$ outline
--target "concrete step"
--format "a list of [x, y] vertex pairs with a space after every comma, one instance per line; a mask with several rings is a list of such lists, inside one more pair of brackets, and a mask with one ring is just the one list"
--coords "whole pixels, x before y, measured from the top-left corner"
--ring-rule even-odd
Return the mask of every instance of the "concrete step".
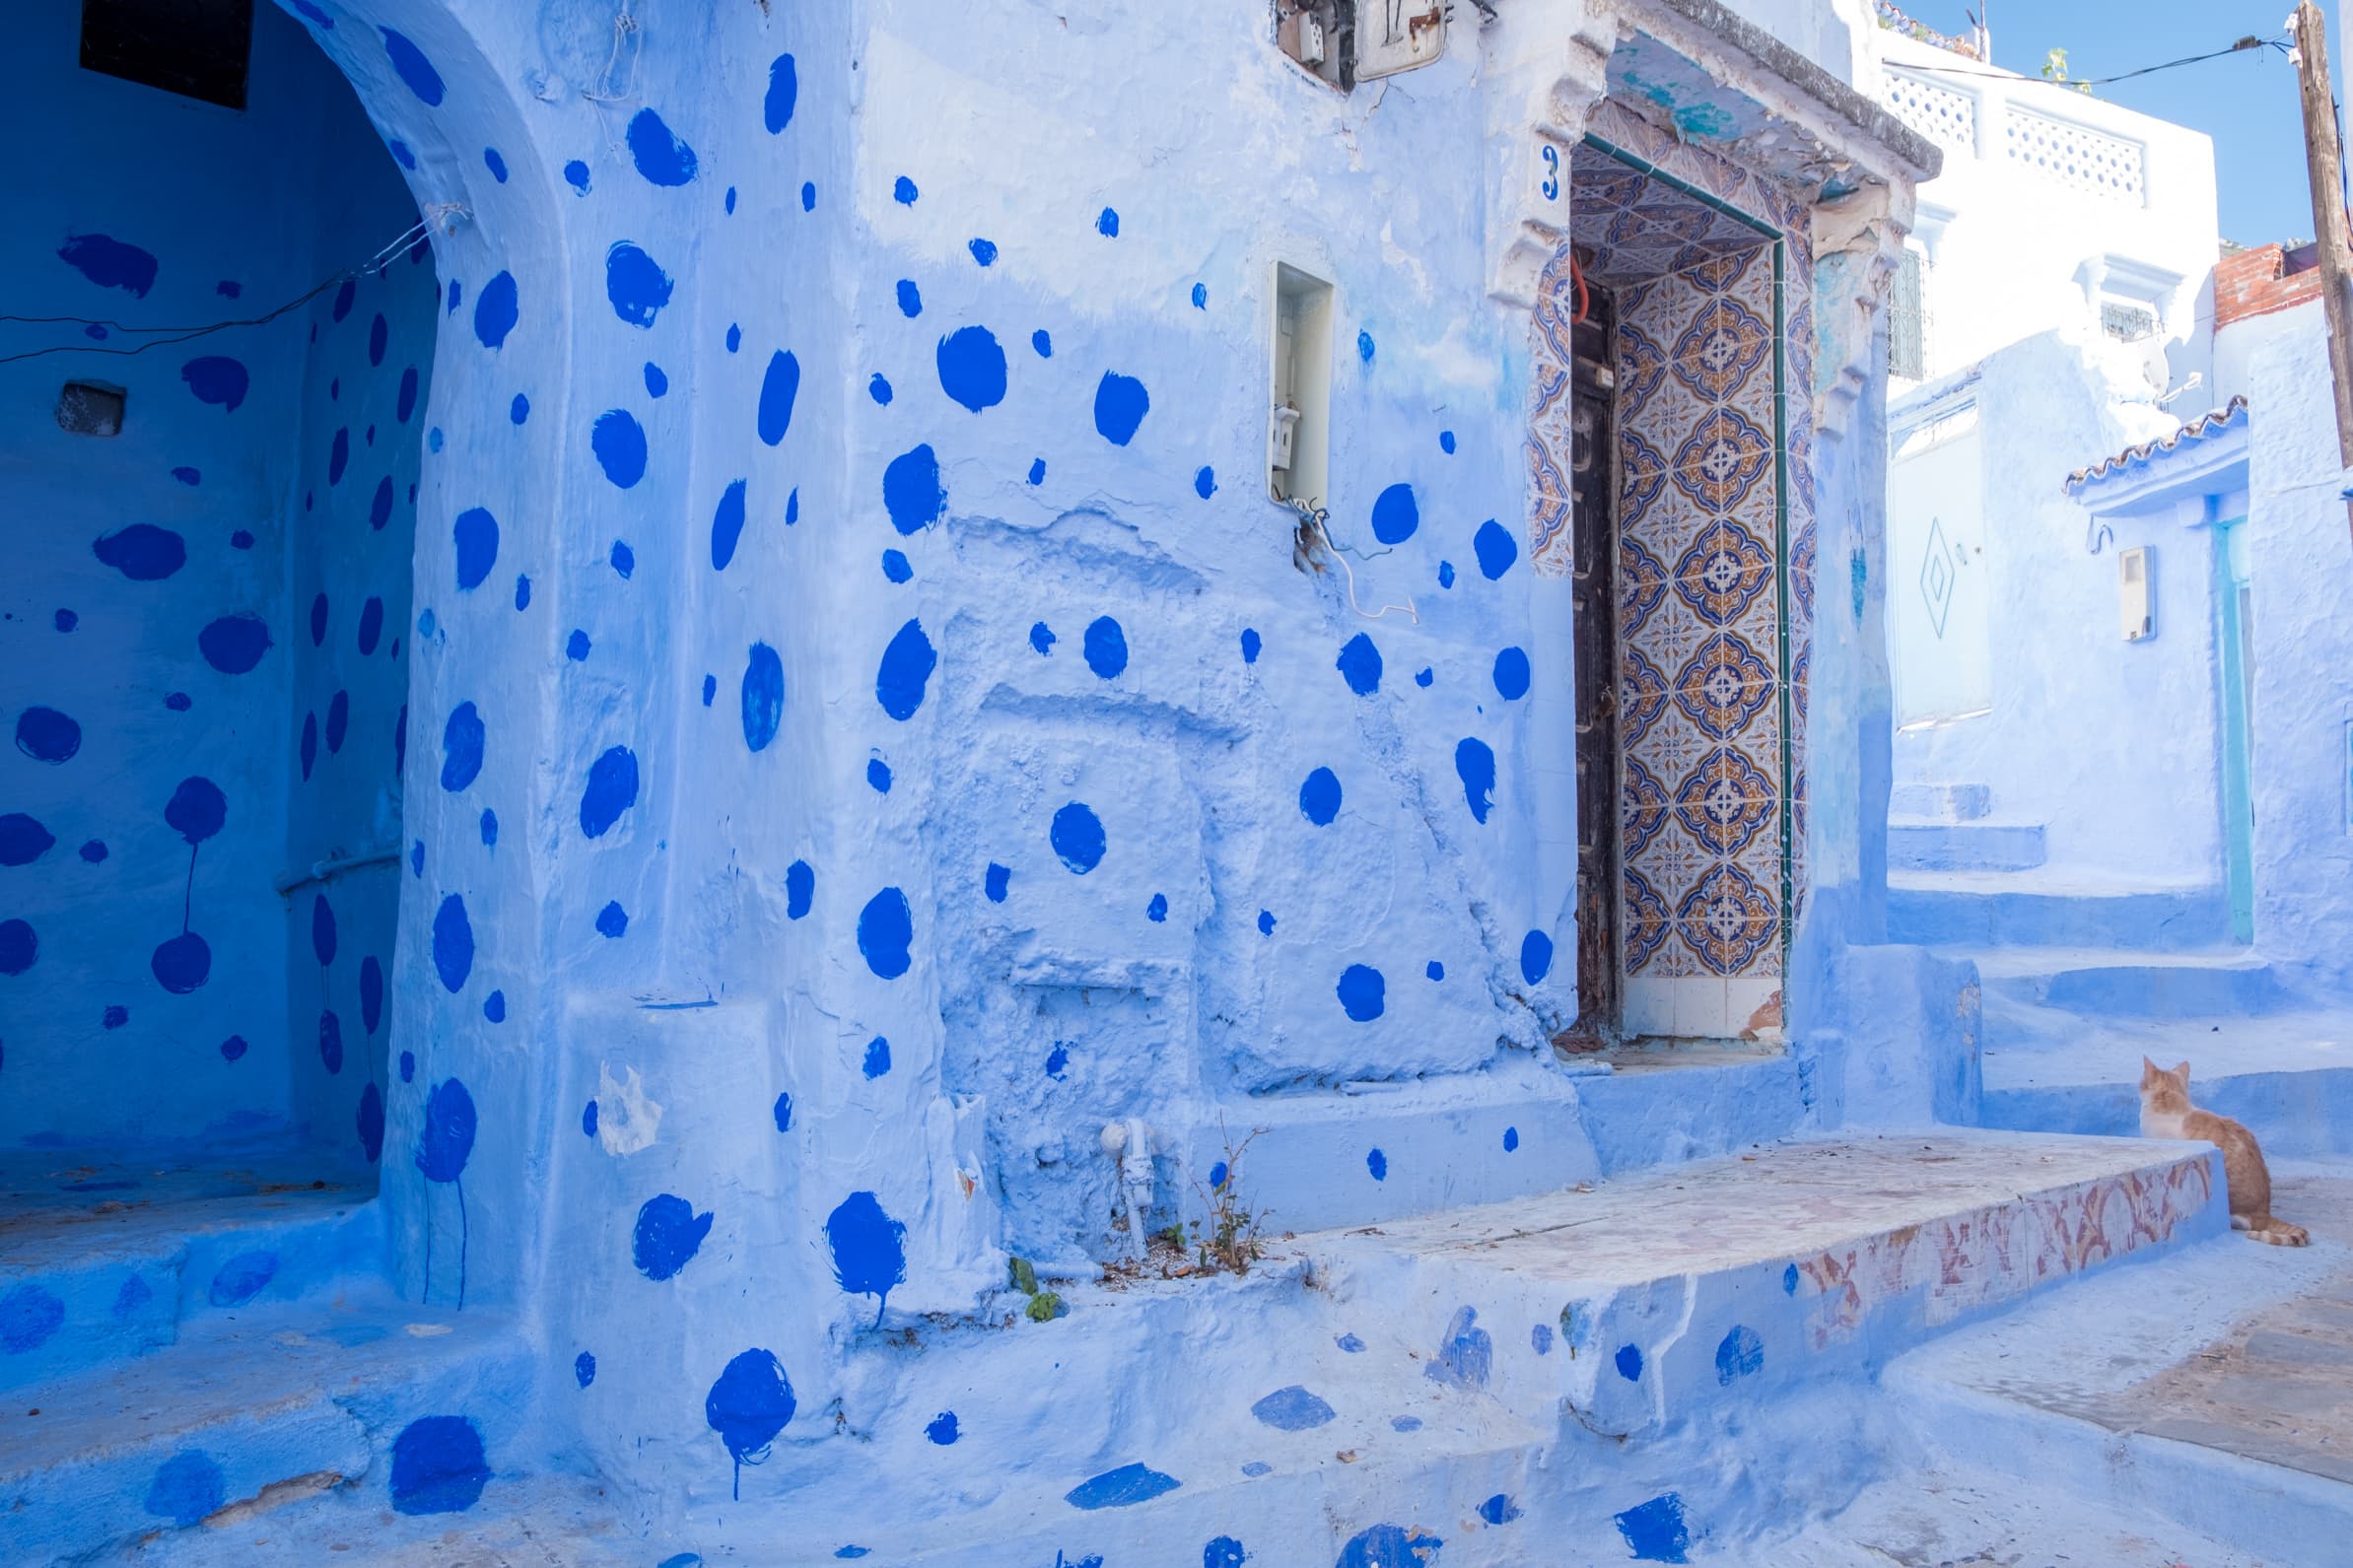
[[2005, 1007], [1984, 1013], [1982, 1125], [2007, 1129], [2127, 1136], [2138, 1131], [2138, 1084], [2144, 1056], [2167, 1066], [2189, 1060], [2194, 1102], [2251, 1127], [2267, 1154], [2274, 1156], [2353, 1155], [2353, 1013], [2300, 1010], [2253, 1018], [2243, 1016], [2093, 1020], [2053, 1009]]
[[1658, 1171], [1597, 1189], [1302, 1240], [1320, 1282], [1339, 1302], [1375, 1301], [1407, 1339], [1447, 1348], [1492, 1337], [1492, 1393], [1525, 1419], [1539, 1424], [1565, 1410], [1578, 1428], [1631, 1442], [1648, 1439], [1731, 1401], [1747, 1407], [1769, 1395], [1875, 1366], [1887, 1354], [2066, 1275], [2140, 1251], [2217, 1234], [2227, 1222], [2217, 1156], [2194, 1144], [2038, 1137], [1940, 1129], [1928, 1134], [1780, 1145], [1732, 1159]]
[[2096, 880], [2040, 867], [2022, 871], [1930, 871], [1891, 869], [1888, 879], [1889, 939], [1895, 942], [1979, 951], [1998, 946], [2096, 946], [2148, 951], [2179, 951], [2208, 947], [2227, 938], [2229, 926], [2227, 892], [2215, 886]]
[[1890, 869], [1924, 871], [2017, 871], [2037, 868], [2046, 861], [2045, 827], [2041, 823], [1954, 822], [1891, 817], [1888, 830], [1888, 852]]
[[2297, 1001], [2268, 963], [2245, 948], [2154, 953], [2102, 948], [2010, 947], [1972, 954], [1949, 951], [1946, 957], [1973, 956], [1988, 1005], [1998, 1002], [2101, 1018], [2167, 1018], [2263, 1015], [2288, 1009]]
[[2166, 1258], [2159, 1266], [2117, 1272], [1909, 1354], [1891, 1366], [1884, 1382], [1925, 1442], [1947, 1456], [2142, 1518], [2158, 1539], [2178, 1529], [2207, 1534], [2270, 1568], [2341, 1564], [2353, 1519], [2353, 1355], [2345, 1348], [2353, 1305], [2353, 1171], [2341, 1161], [2318, 1172], [2276, 1171], [2274, 1209], [2313, 1230], [2314, 1246], [2291, 1251], [2226, 1236]]
[[0, 1170], [0, 1389], [21, 1389], [103, 1362], [141, 1356], [173, 1343], [186, 1326], [223, 1312], [311, 1296], [380, 1271], [384, 1251], [381, 1214], [367, 1190], [216, 1162], [163, 1163], [20, 1150]]
[[1987, 784], [1896, 784], [1891, 791], [1890, 816], [1953, 823], [1977, 821], [1989, 815], [1991, 810], [1991, 792]]
[[416, 1308], [380, 1293], [291, 1302], [262, 1301], [190, 1321], [175, 1343], [141, 1357], [51, 1378], [18, 1393], [0, 1411], [0, 1561], [27, 1565], [84, 1561], [150, 1536], [210, 1523], [217, 1529], [354, 1489], [366, 1489], [376, 1510], [422, 1513], [467, 1507], [521, 1418], [535, 1365], [509, 1322], [484, 1313]]

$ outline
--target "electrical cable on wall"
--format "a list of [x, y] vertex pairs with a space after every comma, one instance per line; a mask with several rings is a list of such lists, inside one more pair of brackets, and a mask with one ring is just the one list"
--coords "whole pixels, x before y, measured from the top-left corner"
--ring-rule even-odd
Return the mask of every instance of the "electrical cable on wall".
[[1327, 552], [1341, 565], [1347, 579], [1347, 596], [1350, 609], [1361, 618], [1376, 621], [1391, 613], [1406, 613], [1414, 625], [1419, 625], [1419, 612], [1409, 595], [1408, 603], [1385, 605], [1375, 611], [1366, 611], [1358, 600], [1351, 567], [1339, 546], [1332, 538], [1327, 527], [1328, 510], [1293, 499], [1290, 504], [1299, 514], [1302, 528], [1311, 528]]
[[65, 316], [35, 316], [0, 314], [0, 322], [32, 324], [68, 324], [100, 328], [131, 335], [146, 335], [147, 340], [132, 347], [110, 347], [89, 342], [63, 344], [0, 356], [0, 366], [59, 354], [89, 354], [121, 357], [135, 356], [153, 348], [183, 343], [225, 330], [268, 324], [294, 310], [346, 280], [356, 280], [372, 272], [381, 272], [402, 251], [428, 238], [431, 224], [423, 218], [378, 250], [364, 263], [340, 270], [299, 296], [262, 314], [196, 326], [134, 326], [111, 320]]
[[1925, 65], [1904, 61], [1901, 66], [1904, 71], [1927, 75], [1972, 77], [2030, 83], [2046, 80], [2050, 86], [2079, 90], [2121, 82], [2168, 70], [2252, 50], [2271, 48], [2285, 55], [2291, 52], [2287, 38], [2245, 35], [2221, 49], [2101, 78], [2057, 80], [2022, 76], [2013, 72]]

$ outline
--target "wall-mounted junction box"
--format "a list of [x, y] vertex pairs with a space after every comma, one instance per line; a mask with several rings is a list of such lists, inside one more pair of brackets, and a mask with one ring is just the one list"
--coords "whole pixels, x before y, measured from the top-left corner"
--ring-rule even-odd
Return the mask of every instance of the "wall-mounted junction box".
[[2154, 615], [2155, 608], [2154, 585], [2155, 553], [2153, 547], [2138, 547], [2118, 552], [2120, 628], [2124, 641], [2135, 642], [2152, 638], [2155, 632]]
[[1444, 54], [1447, 0], [1274, 0], [1276, 44], [1285, 55], [1325, 82], [1347, 93], [1358, 82], [1378, 79], [1432, 63]]
[[1275, 266], [1268, 440], [1268, 491], [1271, 499], [1283, 504], [1302, 503], [1311, 508], [1325, 504], [1329, 462], [1334, 286], [1285, 262]]

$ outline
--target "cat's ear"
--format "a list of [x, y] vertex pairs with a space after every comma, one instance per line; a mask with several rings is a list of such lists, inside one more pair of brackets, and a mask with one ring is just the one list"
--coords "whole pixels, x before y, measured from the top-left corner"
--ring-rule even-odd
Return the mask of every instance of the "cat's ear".
[[2147, 1087], [2160, 1076], [2161, 1072], [2151, 1058], [2144, 1055], [2143, 1061], [2143, 1070], [2141, 1081], [2143, 1087]]
[[2183, 1059], [2175, 1070], [2175, 1075], [2186, 1086], [2190, 1073], [2190, 1063]]

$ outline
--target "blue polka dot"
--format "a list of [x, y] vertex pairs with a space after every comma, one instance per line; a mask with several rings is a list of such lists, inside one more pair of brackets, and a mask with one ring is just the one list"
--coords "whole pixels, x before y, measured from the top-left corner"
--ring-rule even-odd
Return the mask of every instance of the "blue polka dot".
[[1047, 465], [1042, 457], [1034, 459], [1027, 475], [1027, 482], [1033, 486], [1042, 485], [1047, 473]]
[[903, 535], [911, 535], [933, 524], [942, 512], [947, 499], [941, 487], [937, 459], [933, 447], [925, 443], [889, 461], [883, 475], [883, 498], [886, 511], [895, 528]]
[[913, 573], [912, 567], [904, 553], [895, 549], [887, 549], [882, 553], [881, 564], [886, 579], [894, 583], [903, 583], [911, 579]]
[[1204, 500], [1210, 499], [1215, 494], [1217, 487], [1212, 467], [1205, 465], [1197, 470], [1194, 480], [1194, 487], [1198, 496]]
[[1369, 365], [1375, 357], [1376, 349], [1374, 341], [1368, 331], [1360, 330], [1357, 337], [1357, 349], [1361, 361]]
[[1308, 775], [1299, 791], [1299, 807], [1302, 814], [1316, 826], [1327, 826], [1336, 819], [1342, 804], [1343, 790], [1337, 776], [1327, 767], [1318, 767]]
[[1531, 930], [1524, 937], [1520, 954], [1520, 965], [1524, 981], [1531, 986], [1541, 984], [1549, 973], [1554, 959], [1555, 946], [1550, 936], [1541, 930]]
[[866, 776], [869, 786], [878, 793], [889, 794], [893, 782], [891, 771], [885, 762], [878, 758], [870, 758], [867, 764]]
[[956, 1442], [960, 1435], [959, 1420], [953, 1411], [938, 1413], [926, 1427], [926, 1435], [934, 1445], [947, 1446]]
[[1376, 1147], [1368, 1151], [1365, 1162], [1368, 1172], [1376, 1182], [1384, 1182], [1388, 1173], [1388, 1160], [1384, 1151]]
[[888, 1074], [891, 1064], [891, 1058], [888, 1040], [877, 1035], [868, 1044], [865, 1052], [862, 1064], [863, 1075], [869, 1080]]
[[904, 175], [896, 177], [893, 188], [893, 199], [900, 204], [911, 206], [918, 200], [919, 194], [918, 188], [912, 179]]
[[813, 868], [804, 860], [796, 859], [786, 870], [787, 911], [788, 918], [796, 920], [805, 917], [812, 907], [814, 886]]
[[906, 974], [911, 966], [912, 912], [904, 893], [896, 887], [886, 887], [869, 899], [861, 912], [857, 931], [858, 946], [871, 973], [882, 980], [894, 980]]
[[887, 406], [893, 399], [893, 390], [887, 379], [876, 372], [869, 379], [868, 392], [871, 399], [878, 405]]
[[1191, 293], [1191, 301], [1196, 309], [1206, 309], [1209, 296], [1209, 292], [1205, 283], [1197, 282], [1193, 287]]
[[638, 171], [651, 183], [662, 187], [680, 187], [694, 180], [698, 171], [698, 160], [692, 148], [674, 135], [657, 111], [648, 107], [639, 109], [629, 123], [624, 137]]
[[1434, 682], [1434, 669], [1426, 666], [1416, 672], [1415, 679], [1417, 686], [1425, 689], [1429, 688]]
[[1050, 826], [1050, 844], [1065, 866], [1074, 874], [1084, 875], [1096, 868], [1106, 853], [1107, 840], [1101, 820], [1091, 808], [1081, 802], [1070, 802], [1058, 810]]
[[388, 56], [396, 73], [418, 99], [429, 106], [440, 106], [446, 96], [446, 87], [437, 70], [417, 45], [405, 35], [389, 28], [379, 27]]
[[102, 840], [93, 839], [85, 842], [80, 848], [78, 853], [83, 860], [91, 864], [103, 863], [108, 856], [107, 847]]
[[984, 268], [991, 266], [1000, 254], [997, 244], [986, 239], [976, 238], [969, 241], [968, 248], [977, 264]]
[[510, 404], [510, 419], [513, 424], [519, 427], [526, 422], [529, 412], [529, 401], [523, 393], [517, 393]]
[[920, 291], [916, 283], [907, 279], [899, 279], [896, 285], [896, 298], [898, 307], [905, 317], [914, 318], [920, 315], [923, 307]]
[[735, 479], [726, 488], [715, 511], [710, 537], [710, 557], [714, 570], [725, 570], [734, 555], [746, 518], [747, 480]]
[[1506, 700], [1517, 700], [1525, 696], [1530, 687], [1531, 675], [1530, 663], [1527, 653], [1518, 647], [1508, 647], [1497, 652], [1493, 663], [1492, 678], [1497, 693]]
[[623, 409], [611, 409], [597, 417], [591, 431], [591, 449], [606, 478], [619, 489], [632, 489], [644, 476], [648, 462], [648, 445], [644, 429], [633, 415]]
[[992, 862], [985, 868], [984, 891], [990, 902], [1002, 904], [1005, 901], [1009, 889], [1010, 869], [1003, 864]]
[[1495, 760], [1492, 750], [1484, 742], [1472, 736], [1458, 743], [1455, 759], [1458, 776], [1463, 785], [1467, 802], [1476, 820], [1484, 825], [1493, 806], [1492, 796], [1495, 784]]
[[583, 1351], [575, 1358], [574, 1371], [578, 1386], [584, 1390], [589, 1387], [595, 1379], [597, 1367], [596, 1359], [591, 1353]]
[[741, 330], [738, 323], [730, 323], [725, 335], [725, 345], [727, 353], [733, 354], [739, 351], [741, 339]]
[[793, 1102], [789, 1092], [781, 1092], [774, 1103], [772, 1114], [777, 1132], [783, 1133], [791, 1131], [793, 1117]]
[[479, 825], [480, 838], [485, 847], [495, 847], [498, 837], [498, 822], [495, 812], [486, 807], [481, 814]]
[[461, 590], [470, 590], [486, 579], [497, 558], [500, 534], [497, 520], [487, 509], [476, 507], [459, 511], [452, 528], [455, 551], [456, 585]]
[[813, 183], [804, 181], [800, 190], [800, 199], [804, 212], [813, 211], [816, 204], [816, 188]]
[[1259, 913], [1257, 920], [1257, 923], [1262, 935], [1271, 935], [1275, 930], [1277, 923], [1276, 918], [1268, 911], [1262, 909]]
[[701, 694], [701, 704], [707, 709], [714, 705], [718, 685], [716, 677], [707, 672], [703, 678]]
[[79, 617], [75, 611], [61, 608], [54, 613], [53, 622], [56, 631], [63, 633], [70, 633], [77, 627]]
[[1260, 635], [1255, 629], [1245, 628], [1240, 636], [1241, 650], [1246, 664], [1256, 664], [1263, 648], [1263, 641]]
[[1454, 432], [1450, 430], [1441, 431], [1438, 439], [1441, 449], [1444, 453], [1451, 455], [1457, 450], [1457, 443]]
[[563, 170], [564, 178], [578, 192], [585, 195], [588, 192], [590, 185], [590, 171], [588, 166], [583, 161], [573, 160], [566, 163]]
[[1362, 964], [1352, 964], [1343, 972], [1336, 989], [1346, 1015], [1354, 1022], [1364, 1023], [1378, 1019], [1385, 1010], [1385, 980], [1378, 970]]
[[1371, 527], [1375, 537], [1383, 545], [1396, 545], [1405, 542], [1418, 530], [1419, 519], [1417, 499], [1411, 484], [1398, 483], [1386, 487], [1376, 499], [1371, 517]]
[[919, 621], [911, 619], [902, 626], [887, 646], [878, 668], [875, 689], [876, 700], [888, 716], [901, 722], [910, 719], [923, 704], [930, 677], [937, 665], [937, 653]]
[[[510, 272], [501, 271], [486, 283], [477, 299], [473, 319], [475, 335], [485, 347], [495, 350], [501, 348], [519, 321], [519, 293], [516, 281]], [[457, 286], [453, 280], [451, 287], [453, 294]]]
[[1051, 337], [1048, 331], [1042, 328], [1033, 331], [1031, 341], [1034, 352], [1042, 359], [1050, 359], [1053, 352]]
[[568, 657], [574, 661], [582, 661], [588, 658], [591, 649], [591, 642], [585, 630], [576, 628], [570, 635], [566, 648]]
[[774, 352], [764, 374], [757, 408], [757, 432], [761, 441], [771, 446], [778, 446], [790, 429], [800, 379], [800, 370], [796, 357], [789, 351]]
[[1491, 518], [1482, 523], [1474, 537], [1474, 550], [1482, 573], [1489, 580], [1499, 579], [1517, 558], [1517, 545], [1510, 533]]
[[1006, 359], [996, 337], [985, 326], [963, 326], [939, 340], [934, 357], [941, 388], [951, 400], [976, 413], [1003, 402], [1007, 386]]
[[643, 374], [644, 382], [651, 397], [657, 399], [665, 395], [669, 384], [666, 375], [659, 367], [652, 362], [647, 362], [644, 367]]
[[469, 919], [460, 895], [451, 894], [445, 897], [438, 909], [432, 927], [432, 954], [437, 974], [446, 989], [452, 995], [462, 990], [471, 969], [475, 952], [475, 941]]
[[1132, 442], [1148, 410], [1149, 398], [1143, 383], [1135, 377], [1107, 372], [1099, 382], [1094, 401], [1094, 423], [1099, 435], [1116, 445], [1125, 446]]
[[496, 180], [503, 184], [507, 182], [509, 177], [508, 168], [502, 156], [495, 147], [486, 147], [483, 154], [485, 165]]
[[1616, 1369], [1623, 1379], [1629, 1382], [1638, 1382], [1642, 1374], [1643, 1358], [1639, 1348], [1631, 1344], [1620, 1346], [1614, 1357]]
[[628, 914], [618, 902], [608, 902], [600, 911], [595, 920], [595, 929], [606, 938], [617, 938], [625, 934], [629, 921]]
[[1165, 921], [1168, 914], [1168, 904], [1164, 895], [1155, 892], [1146, 907], [1146, 919], [1156, 923]]
[[[1516, 1126], [1507, 1126], [1502, 1138], [1502, 1146], [1506, 1152], [1516, 1152], [1520, 1144], [1520, 1138]], [[1539, 1324], [1539, 1328], [1545, 1327]]]
[[590, 767], [579, 809], [579, 823], [585, 838], [601, 838], [638, 799], [640, 784], [639, 767], [634, 753], [624, 746], [608, 747]]
[[1432, 959], [1425, 967], [1425, 974], [1427, 979], [1432, 982], [1442, 982], [1445, 974], [1443, 963]]
[[1358, 633], [1345, 645], [1335, 664], [1350, 691], [1360, 696], [1368, 696], [1378, 692], [1384, 662], [1377, 648], [1367, 633]]
[[1442, 589], [1451, 589], [1456, 579], [1456, 572], [1450, 561], [1441, 561], [1437, 575], [1439, 583]]
[[212, 667], [226, 674], [243, 674], [252, 670], [273, 643], [266, 625], [258, 616], [241, 613], [222, 617], [208, 624], [198, 635], [199, 649]]
[[1110, 680], [1123, 673], [1129, 662], [1129, 651], [1122, 627], [1116, 619], [1105, 615], [1087, 625], [1083, 635], [1082, 648], [1084, 659], [1091, 671], [1101, 679]]
[[781, 133], [791, 123], [796, 105], [798, 85], [795, 56], [788, 52], [779, 55], [771, 64], [768, 84], [763, 102], [763, 122], [770, 135]]

